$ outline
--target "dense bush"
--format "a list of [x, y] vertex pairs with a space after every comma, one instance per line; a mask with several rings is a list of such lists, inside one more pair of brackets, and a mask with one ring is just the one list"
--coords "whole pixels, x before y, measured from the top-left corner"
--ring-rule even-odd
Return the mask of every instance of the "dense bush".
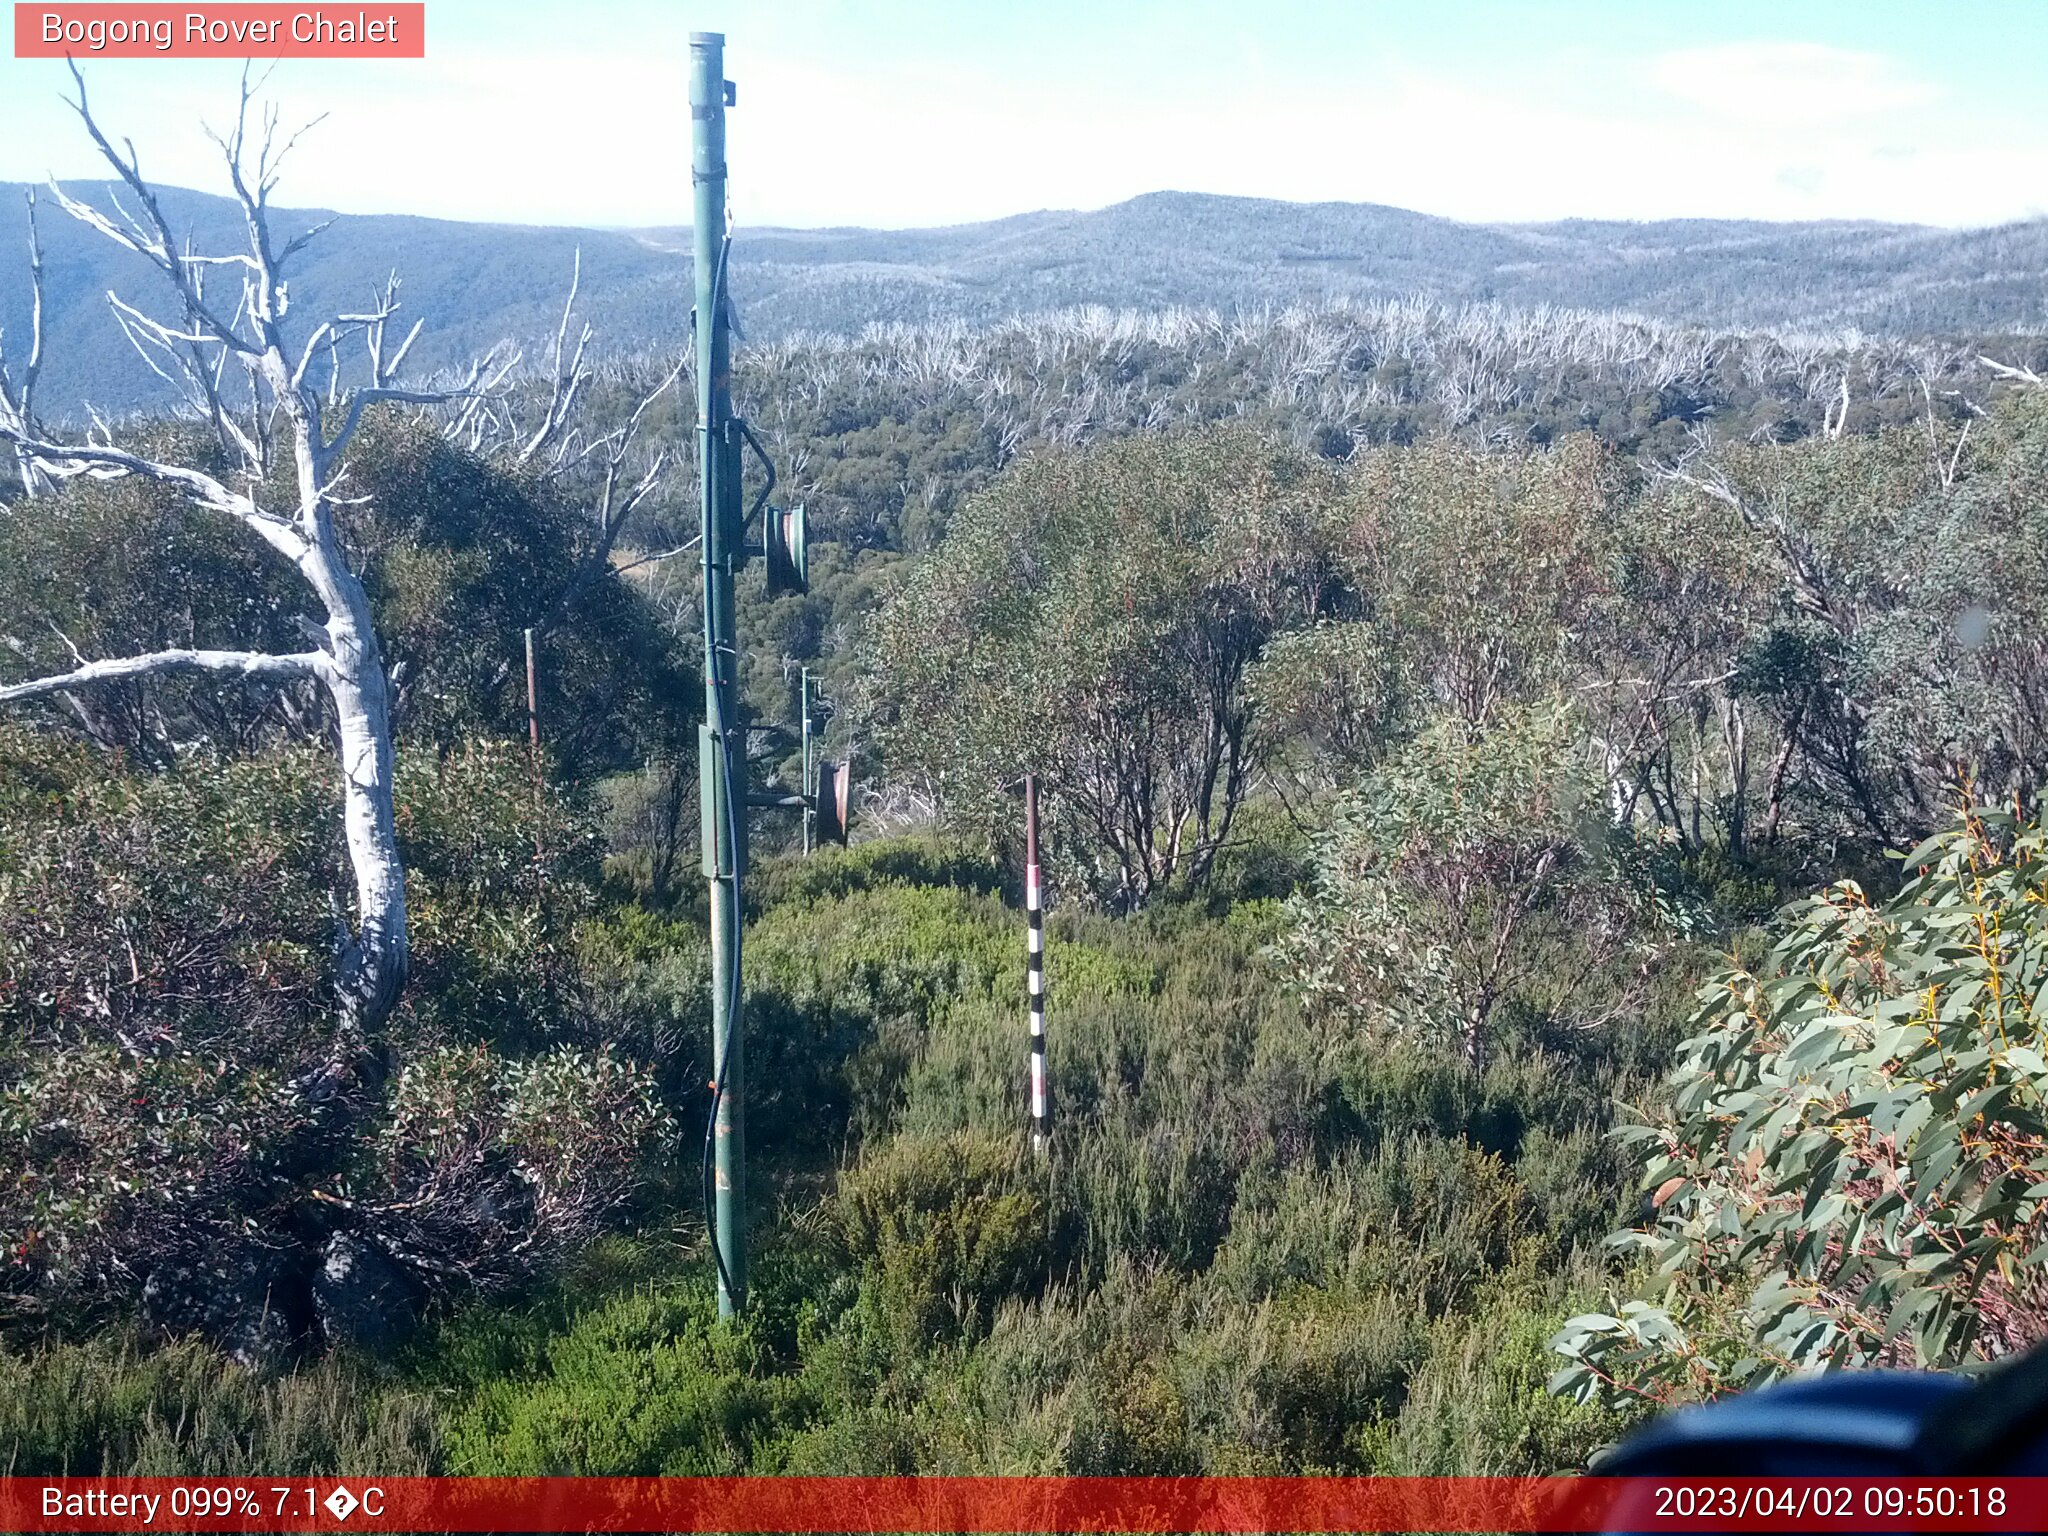
[[465, 736], [521, 734], [526, 721], [521, 629], [539, 626], [538, 710], [547, 749], [569, 772], [583, 774], [635, 764], [645, 755], [682, 751], [701, 700], [689, 636], [669, 627], [639, 589], [616, 578], [578, 585], [591, 519], [561, 489], [523, 470], [486, 463], [454, 447], [427, 423], [395, 420], [360, 438], [351, 449], [350, 480], [367, 505], [349, 537], [357, 549], [394, 677], [394, 723], [400, 734], [445, 752]]
[[[1987, 815], [1912, 856], [1905, 895], [1875, 871], [1886, 839], [1929, 824], [1957, 768], [2020, 801], [2039, 790], [2041, 405], [2006, 401], [1974, 426], [1723, 448], [1649, 475], [1589, 439], [1512, 455], [1444, 441], [1362, 453], [1203, 432], [1042, 451], [988, 480], [1013, 443], [842, 392], [815, 402], [860, 442], [829, 472], [874, 548], [821, 553], [813, 594], [746, 604], [753, 701], [787, 718], [791, 658], [825, 662], [892, 821], [931, 804], [965, 831], [753, 864], [745, 919], [754, 1295], [744, 1323], [716, 1320], [695, 1181], [707, 1068], [709, 949], [688, 876], [687, 703], [671, 708], [652, 610], [618, 582], [544, 654], [544, 758], [468, 742], [520, 722], [508, 641], [583, 540], [541, 489], [397, 428], [370, 446], [386, 507], [356, 530], [408, 689], [399, 794], [415, 921], [415, 987], [380, 1039], [338, 1047], [327, 1008], [331, 789], [284, 707], [168, 689], [0, 736], [0, 1137], [26, 1175], [0, 1187], [1, 1451], [35, 1467], [370, 1466], [482, 1472], [1536, 1472], [1580, 1466], [1645, 1396], [1683, 1396], [1821, 1362], [1980, 1359], [2032, 1337], [2036, 1099], [2040, 828]], [[210, 591], [180, 611], [147, 582], [74, 600], [67, 583], [116, 509], [82, 487], [40, 533], [9, 519], [0, 544], [68, 551], [18, 601], [92, 638], [208, 636], [238, 617]], [[1024, 952], [1012, 777], [1045, 772], [1053, 1145], [1041, 1160], [1025, 1136]], [[1637, 1207], [1628, 1150], [1605, 1136], [1617, 1097], [1642, 1106], [1655, 1211], [1631, 1242], [1668, 1262], [1653, 1297], [1594, 1315], [1601, 1289], [1642, 1279], [1598, 1246]], [[168, 1333], [198, 1333], [270, 1365], [312, 1340], [355, 1346], [261, 1380]], [[1736, 956], [1659, 1088], [1708, 945]], [[931, 543], [872, 635], [852, 634], [899, 549]], [[1745, 925], [1824, 880], [1771, 956]], [[1544, 1392], [1546, 1342], [1574, 1314], [1569, 1399]], [[1648, 441], [1682, 401], [1615, 403]], [[237, 601], [264, 604], [264, 570], [224, 568]], [[596, 773], [613, 774], [611, 849], [593, 818]], [[954, 481], [916, 502], [932, 444]]]
[[345, 1248], [368, 1285], [401, 1309], [421, 1291], [519, 1278], [575, 1246], [632, 1191], [667, 1134], [667, 1112], [651, 1098], [644, 1067], [593, 1033], [575, 932], [592, 902], [590, 837], [572, 803], [536, 788], [523, 755], [481, 745], [400, 773], [400, 840], [413, 865], [417, 990], [376, 1041], [343, 1039], [330, 1004], [327, 894], [335, 867], [328, 772], [310, 752], [184, 763], [167, 774], [123, 773], [85, 749], [11, 730], [0, 736], [0, 1140], [16, 1173], [0, 1190], [1, 1272], [15, 1322], [141, 1302], [167, 1327], [207, 1331], [250, 1359], [271, 1359], [299, 1332], [348, 1333], [375, 1320], [320, 1296], [319, 1273]]
[[1728, 1391], [1819, 1366], [1956, 1366], [2006, 1356], [2040, 1340], [2048, 1163], [2044, 1163], [2048, 967], [2048, 828], [2010, 814], [1971, 807], [1957, 825], [1904, 856], [1913, 879], [1882, 903], [1846, 881], [1789, 910], [1766, 964], [1719, 974], [1702, 990], [1695, 1029], [1673, 1069], [1669, 1112], [1621, 1133], [1643, 1151], [1655, 1219], [1615, 1239], [1650, 1263], [1641, 1294], [1617, 1312], [1577, 1317], [1558, 1339], [1569, 1359], [1558, 1384], [1585, 1399], [1626, 1392], [1664, 1400]]
[[[1596, 1035], [1504, 1045], [1482, 1076], [1443, 1054], [1406, 1054], [1297, 1011], [1258, 953], [1266, 931], [1176, 904], [1134, 921], [1056, 913], [1049, 954], [1056, 1139], [1051, 1159], [1033, 1159], [1023, 1132], [1022, 917], [986, 888], [996, 879], [913, 841], [759, 872], [765, 905], [750, 925], [750, 1142], [760, 1187], [753, 1305], [744, 1328], [715, 1322], [691, 1177], [637, 1239], [603, 1241], [535, 1292], [444, 1307], [379, 1370], [327, 1360], [260, 1390], [178, 1366], [187, 1429], [85, 1391], [69, 1419], [42, 1385], [15, 1436], [37, 1456], [114, 1467], [212, 1464], [224, 1445], [257, 1445], [282, 1470], [404, 1446], [393, 1464], [482, 1473], [1445, 1470], [1461, 1456], [1506, 1470], [1551, 1470], [1579, 1462], [1620, 1421], [1542, 1398], [1525, 1352], [1487, 1353], [1478, 1338], [1543, 1339], [1591, 1289], [1574, 1251], [1614, 1221], [1624, 1176], [1576, 1126], [1601, 1123], [1604, 1082], [1633, 1070]], [[636, 1060], [665, 1038], [672, 1105], [702, 1104], [703, 940], [688, 923], [622, 907], [581, 918], [572, 948], [599, 1021]], [[504, 1056], [457, 1031], [406, 1055], [378, 1113], [394, 1138], [421, 1153], [416, 1176], [530, 1123], [520, 1083], [485, 1068], [551, 1074], [546, 1015], [519, 1014], [539, 1056]], [[35, 1384], [167, 1371], [190, 1355], [59, 1341], [47, 1338], [0, 1362]], [[488, 877], [488, 847], [443, 830], [421, 867]], [[1463, 1410], [1463, 1391], [1482, 1393], [1487, 1418]], [[548, 1145], [518, 1154], [545, 1170]]]
[[1024, 461], [964, 510], [938, 553], [917, 567], [877, 620], [879, 705], [892, 769], [927, 785], [956, 822], [984, 835], [1015, 826], [1018, 816], [1008, 788], [1028, 769], [1044, 780], [1052, 873], [1078, 890], [1130, 909], [1173, 887], [1204, 882], [1257, 772], [1246, 673], [1270, 635], [1313, 620], [1328, 595], [1330, 554], [1325, 509], [1334, 479], [1319, 463], [1242, 433], [1211, 433], [1109, 442], [1082, 454], [1049, 454]]
[[1313, 829], [1381, 756], [1448, 715], [1476, 730], [1566, 696], [1589, 794], [1614, 824], [1696, 856], [1763, 857], [1795, 884], [1819, 883], [1867, 850], [1930, 832], [1954, 776], [1968, 772], [2000, 801], [2037, 792], [2048, 775], [2038, 706], [2048, 690], [2038, 604], [2048, 392], [2008, 396], [1963, 434], [1951, 423], [1696, 448], [1665, 467], [1635, 465], [1587, 435], [1512, 453], [1442, 439], [1352, 455], [1340, 472], [1240, 434], [1165, 435], [1032, 455], [964, 504], [939, 549], [913, 564], [877, 623], [869, 686], [898, 799], [930, 798], [941, 814], [999, 840], [1014, 835], [1015, 809], [1001, 790], [1029, 765], [1046, 776], [1051, 866], [1076, 892], [1132, 904], [1178, 882], [1200, 883], [1229, 836], [1245, 785], [1264, 781]]

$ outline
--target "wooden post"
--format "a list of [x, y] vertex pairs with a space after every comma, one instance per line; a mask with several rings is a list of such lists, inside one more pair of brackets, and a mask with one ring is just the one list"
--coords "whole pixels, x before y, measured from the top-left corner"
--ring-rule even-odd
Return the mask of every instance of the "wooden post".
[[537, 753], [539, 742], [537, 711], [536, 658], [534, 631], [530, 626], [524, 630], [524, 639], [530, 750]]
[[813, 767], [813, 737], [810, 674], [806, 666], [801, 673], [800, 707], [801, 711], [801, 794], [806, 798], [802, 811], [802, 851], [807, 858], [814, 850], [815, 798], [817, 791]]
[[544, 791], [540, 759], [537, 707], [536, 660], [535, 634], [532, 627], [523, 630], [526, 673], [529, 734], [529, 762], [533, 785], [535, 823], [534, 829], [536, 868], [537, 873], [545, 858], [541, 828]]
[[1046, 1152], [1049, 1134], [1049, 1098], [1044, 1017], [1044, 939], [1038, 839], [1038, 804], [1036, 775], [1027, 773], [1024, 780], [1026, 833], [1025, 899], [1028, 919], [1027, 968], [1030, 1044], [1030, 1105], [1033, 1151], [1041, 1156]]

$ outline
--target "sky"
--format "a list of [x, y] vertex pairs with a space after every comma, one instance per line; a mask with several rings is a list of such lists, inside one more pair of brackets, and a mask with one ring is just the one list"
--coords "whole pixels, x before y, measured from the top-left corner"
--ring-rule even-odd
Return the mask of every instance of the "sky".
[[[2048, 7], [2037, 0], [1710, 0], [694, 0], [428, 0], [425, 60], [282, 62], [266, 83], [287, 122], [327, 115], [295, 152], [276, 200], [287, 205], [529, 223], [634, 226], [688, 223], [687, 38], [692, 30], [724, 31], [739, 103], [728, 119], [733, 213], [739, 224], [921, 226], [968, 222], [1045, 208], [1096, 208], [1157, 189], [1390, 204], [1471, 221], [1672, 217], [1867, 218], [1965, 227], [2048, 215], [2048, 114], [2037, 103], [2048, 46]], [[87, 63], [95, 110], [110, 130], [133, 137], [153, 180], [223, 191], [217, 155], [201, 129], [231, 111], [237, 64], [178, 59]], [[69, 82], [59, 61], [0, 59], [0, 181], [102, 175], [61, 94]]]

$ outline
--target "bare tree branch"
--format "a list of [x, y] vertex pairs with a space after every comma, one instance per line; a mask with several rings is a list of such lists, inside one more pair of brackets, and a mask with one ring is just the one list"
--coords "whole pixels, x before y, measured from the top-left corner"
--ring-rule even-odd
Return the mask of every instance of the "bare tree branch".
[[701, 534], [669, 549], [635, 558], [616, 567], [615, 574], [621, 575], [639, 568], [676, 558], [698, 547], [701, 543]]
[[[4, 333], [0, 333], [0, 423], [32, 435], [40, 430], [35, 413], [35, 396], [43, 362], [44, 342], [44, 263], [36, 216], [36, 193], [32, 187], [26, 191], [31, 311], [29, 350], [18, 382], [13, 378], [4, 345]], [[32, 457], [17, 452], [17, 464], [25, 495], [33, 499], [43, 487], [43, 480]]]
[[308, 553], [308, 543], [292, 524], [262, 509], [248, 497], [235, 492], [210, 475], [190, 467], [160, 463], [110, 446], [53, 443], [21, 434], [0, 423], [0, 438], [12, 443], [55, 479], [138, 476], [181, 489], [197, 504], [240, 520], [295, 564]]
[[322, 449], [323, 460], [332, 458], [342, 453], [358, 428], [367, 409], [372, 405], [380, 403], [396, 403], [420, 405], [441, 405], [460, 397], [463, 392], [387, 388], [359, 388], [350, 394], [348, 412], [342, 427]]
[[619, 535], [633, 514], [663, 482], [671, 459], [666, 450], [657, 451], [642, 472], [629, 484], [625, 466], [645, 416], [654, 403], [672, 389], [682, 374], [681, 361], [644, 395], [623, 425], [592, 444], [592, 451], [603, 451], [605, 460], [595, 517], [596, 537], [561, 594], [534, 628], [537, 637], [548, 632], [566, 616], [609, 566], [611, 553]]
[[475, 361], [462, 388], [450, 397], [461, 402], [461, 409], [442, 427], [446, 437], [471, 451], [480, 453], [493, 433], [500, 391], [522, 359], [518, 350], [500, 344], [492, 347], [483, 357]]
[[319, 676], [332, 663], [323, 653], [275, 654], [256, 652], [211, 650], [168, 650], [144, 655], [86, 663], [72, 671], [18, 684], [0, 686], [0, 703], [37, 698], [141, 677], [200, 672], [219, 673], [246, 679], [296, 680]]
[[520, 462], [530, 461], [553, 443], [571, 416], [576, 396], [587, 378], [584, 362], [585, 351], [593, 330], [585, 323], [572, 354], [565, 363], [565, 345], [580, 286], [580, 246], [575, 253], [572, 268], [572, 279], [551, 351], [551, 394], [543, 419], [517, 456]]
[[1979, 355], [1977, 361], [1998, 376], [2030, 388], [2048, 388], [2048, 381], [2027, 367], [2000, 363], [1986, 356]]
[[206, 305], [193, 268], [186, 263], [153, 189], [142, 178], [133, 144], [127, 140], [125, 158], [105, 137], [91, 113], [84, 78], [75, 61], [67, 60], [78, 93], [72, 105], [107, 163], [138, 198], [150, 221], [146, 232], [140, 222], [129, 216], [125, 230], [89, 205], [71, 198], [53, 181], [52, 190], [68, 213], [152, 262], [169, 277], [185, 301], [191, 317], [204, 322], [214, 338], [222, 344], [253, 355], [255, 349]]

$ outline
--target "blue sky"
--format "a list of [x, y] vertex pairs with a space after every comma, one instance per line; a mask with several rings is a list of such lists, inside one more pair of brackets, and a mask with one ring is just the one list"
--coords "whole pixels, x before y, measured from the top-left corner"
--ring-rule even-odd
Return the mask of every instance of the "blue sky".
[[[277, 68], [269, 88], [289, 120], [330, 114], [297, 152], [279, 199], [305, 205], [542, 223], [653, 224], [687, 221], [686, 37], [691, 30], [723, 30], [741, 102], [730, 123], [735, 213], [741, 223], [931, 225], [1051, 207], [1096, 207], [1156, 189], [1388, 203], [1466, 219], [1702, 216], [1883, 218], [1966, 226], [2048, 214], [2048, 119], [2037, 85], [2048, 55], [2048, 7], [2030, 0], [1863, 0], [1859, 3], [1484, 0], [882, 0], [428, 0], [425, 61], [294, 61]], [[89, 64], [100, 114], [143, 148], [145, 170], [164, 182], [219, 187], [201, 121], [218, 121], [231, 102], [236, 66], [207, 60]], [[81, 134], [59, 101], [61, 63], [0, 58], [0, 180], [97, 174]]]

